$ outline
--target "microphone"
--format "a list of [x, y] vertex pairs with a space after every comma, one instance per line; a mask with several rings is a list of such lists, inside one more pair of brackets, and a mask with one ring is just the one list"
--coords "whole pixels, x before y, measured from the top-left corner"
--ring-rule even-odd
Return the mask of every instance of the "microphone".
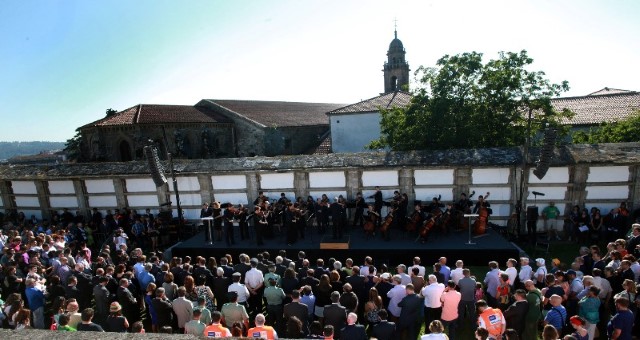
[[545, 194], [540, 192], [534, 191], [531, 192], [536, 196], [545, 196]]

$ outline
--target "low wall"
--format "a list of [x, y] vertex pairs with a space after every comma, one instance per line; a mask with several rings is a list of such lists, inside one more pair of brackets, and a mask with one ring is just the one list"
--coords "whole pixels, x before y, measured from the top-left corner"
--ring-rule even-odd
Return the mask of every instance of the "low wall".
[[[561, 211], [573, 205], [590, 207], [597, 206], [605, 213], [623, 201], [628, 201], [631, 208], [640, 205], [640, 142], [596, 145], [569, 145], [556, 148], [550, 168], [545, 177], [538, 179], [532, 173], [533, 164], [529, 161], [527, 171], [522, 171], [522, 150], [518, 148], [501, 148], [461, 150], [339, 154], [241, 158], [177, 161], [175, 165], [181, 203], [187, 218], [198, 219], [200, 206], [205, 202], [214, 201], [249, 204], [257, 197], [258, 191], [263, 191], [272, 199], [278, 199], [283, 192], [288, 198], [312, 196], [317, 197], [324, 193], [331, 197], [342, 195], [352, 200], [358, 191], [366, 197], [373, 195], [375, 186], [381, 186], [384, 198], [391, 198], [395, 190], [408, 194], [411, 200], [429, 201], [433, 197], [441, 195], [444, 202], [457, 199], [460, 193], [476, 192], [476, 197], [489, 191], [494, 223], [504, 224], [513, 211], [518, 198], [520, 178], [525, 175], [525, 205], [537, 203], [541, 208], [553, 200]], [[169, 194], [171, 202], [177, 202], [169, 186], [156, 187], [150, 176], [146, 162], [128, 162], [124, 163], [99, 163], [65, 164], [53, 166], [0, 165], [0, 208], [14, 209], [39, 218], [47, 218], [50, 211], [66, 208], [86, 214], [94, 207], [103, 210], [127, 206], [137, 210], [149, 208], [156, 212]], [[536, 203], [532, 191], [545, 193]], [[529, 159], [535, 159], [538, 151], [534, 149]]]

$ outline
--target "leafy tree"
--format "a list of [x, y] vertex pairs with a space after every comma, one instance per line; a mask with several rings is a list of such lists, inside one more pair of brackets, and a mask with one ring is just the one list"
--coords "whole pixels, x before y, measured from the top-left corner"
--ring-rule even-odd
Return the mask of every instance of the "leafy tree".
[[638, 142], [640, 142], [640, 129], [638, 128], [640, 125], [640, 110], [636, 110], [634, 114], [623, 120], [616, 122], [608, 123], [604, 123], [596, 127], [590, 128], [588, 132], [581, 131], [575, 132], [572, 136], [572, 141], [575, 143], [587, 143], [591, 144], [600, 143]]
[[106, 117], [110, 117], [116, 114], [118, 111], [114, 109], [110, 108], [106, 110]]
[[533, 135], [547, 124], [554, 127], [560, 127], [559, 119], [570, 112], [554, 112], [550, 99], [568, 90], [568, 83], [554, 84], [547, 80], [543, 71], [528, 71], [527, 67], [534, 62], [524, 50], [518, 53], [500, 52], [499, 58], [483, 63], [483, 54], [475, 52], [465, 53], [453, 56], [446, 55], [437, 61], [436, 67], [430, 68], [421, 67], [415, 72], [421, 86], [413, 92], [413, 99], [407, 107], [381, 110], [381, 138], [369, 144], [369, 148], [375, 149], [388, 147], [394, 150], [440, 149], [513, 146], [523, 144], [527, 136], [527, 129]]
[[80, 129], [76, 129], [76, 134], [70, 139], [66, 141], [64, 150], [67, 154], [68, 161], [75, 161], [79, 162], [82, 161], [81, 156], [82, 155], [81, 150], [82, 134]]

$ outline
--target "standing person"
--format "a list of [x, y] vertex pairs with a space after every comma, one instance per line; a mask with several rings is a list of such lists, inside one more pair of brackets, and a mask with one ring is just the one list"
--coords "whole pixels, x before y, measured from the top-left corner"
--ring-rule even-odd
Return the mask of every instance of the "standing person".
[[81, 318], [82, 322], [77, 326], [77, 331], [85, 331], [104, 332], [103, 328], [97, 324], [92, 322], [94, 315], [94, 310], [91, 308], [85, 308], [81, 313]]
[[634, 322], [634, 314], [629, 309], [630, 301], [624, 297], [620, 297], [615, 300], [615, 305], [617, 312], [610, 320], [607, 326], [607, 332], [609, 339], [632, 340], [632, 330]]
[[464, 277], [459, 280], [458, 285], [461, 295], [461, 300], [459, 304], [458, 311], [458, 317], [459, 319], [458, 326], [462, 327], [462, 322], [466, 314], [473, 325], [477, 324], [476, 323], [476, 315], [475, 296], [476, 280], [470, 276], [470, 270], [466, 268], [462, 271]]
[[282, 329], [283, 323], [283, 303], [286, 296], [282, 288], [277, 286], [275, 278], [272, 277], [268, 279], [268, 285], [265, 289], [263, 295], [267, 304], [267, 323], [276, 327], [276, 329]]
[[478, 323], [479, 327], [485, 328], [489, 333], [490, 337], [497, 339], [501, 339], [506, 329], [506, 321], [502, 313], [499, 309], [490, 307], [488, 305], [484, 300], [479, 300], [476, 304], [478, 308], [479, 315], [478, 319]]
[[389, 297], [388, 310], [392, 316], [391, 320], [395, 322], [399, 319], [401, 312], [401, 307], [398, 306], [398, 304], [406, 295], [405, 286], [401, 284], [401, 277], [398, 275], [394, 275], [392, 278], [392, 282], [394, 286], [387, 294], [388, 299]]
[[234, 235], [233, 224], [235, 215], [234, 214], [231, 204], [227, 203], [225, 209], [223, 213], [223, 221], [225, 229], [225, 241], [227, 246], [231, 246], [231, 245], [235, 244]]
[[456, 286], [453, 280], [449, 280], [445, 289], [440, 299], [442, 303], [442, 309], [441, 320], [445, 329], [448, 329], [448, 334], [451, 339], [456, 339], [456, 334], [458, 323], [458, 318], [459, 316], [458, 311], [461, 299], [461, 294], [455, 288]]
[[526, 291], [518, 289], [514, 294], [515, 302], [506, 309], [503, 314], [505, 318], [508, 327], [514, 329], [517, 333], [520, 338], [523, 337], [528, 309], [528, 303], [526, 299]]
[[[381, 216], [381, 211], [383, 204], [383, 196], [379, 186], [376, 186], [374, 195], [373, 195], [368, 198], [374, 198], [374, 209], [378, 216]], [[378, 228], [380, 225], [380, 219], [378, 219]]]
[[222, 318], [222, 314], [218, 311], [214, 311], [212, 314], [212, 324], [206, 327], [203, 332], [203, 336], [206, 338], [227, 338], [232, 336], [232, 335], [228, 328], [224, 327], [221, 323]]
[[414, 286], [412, 284], [408, 284], [405, 288], [406, 294], [398, 304], [401, 309], [400, 316], [398, 323], [398, 331], [401, 335], [403, 339], [411, 339], [413, 340], [417, 338], [420, 327], [421, 306], [424, 304], [423, 299], [416, 294], [414, 290]]
[[600, 290], [597, 286], [592, 285], [588, 287], [587, 295], [582, 298], [578, 303], [578, 315], [585, 320], [585, 324], [583, 325], [587, 330], [589, 335], [589, 339], [594, 339], [596, 327], [599, 322], [600, 318], [600, 314], [599, 309], [600, 309], [601, 301], [598, 296], [599, 296]]
[[490, 271], [486, 274], [484, 282], [486, 286], [486, 290], [487, 302], [489, 306], [494, 307], [498, 307], [498, 302], [496, 297], [497, 295], [497, 289], [500, 283], [499, 280], [500, 275], [500, 271], [498, 265], [496, 261], [489, 262], [489, 267]]
[[568, 316], [567, 311], [562, 304], [562, 297], [554, 294], [550, 298], [550, 302], [552, 307], [546, 315], [544, 319], [545, 325], [551, 325], [561, 332], [565, 323], [566, 323]]
[[340, 337], [340, 331], [346, 324], [346, 319], [347, 313], [346, 308], [339, 303], [340, 297], [340, 293], [336, 291], [331, 293], [330, 297], [332, 304], [324, 306], [323, 313], [324, 325], [331, 325], [336, 333], [336, 337]]
[[191, 320], [185, 324], [185, 329], [184, 333], [187, 334], [191, 334], [197, 336], [201, 336], [204, 332], [206, 325], [200, 321], [201, 314], [201, 310], [197, 309], [193, 311], [193, 315], [192, 320]]
[[428, 276], [428, 280], [429, 284], [422, 289], [421, 294], [424, 298], [424, 318], [425, 326], [429, 325], [434, 320], [438, 320], [441, 318], [442, 308], [442, 303], [440, 298], [445, 290], [444, 284], [438, 282], [436, 276], [432, 274]]
[[120, 304], [117, 301], [110, 304], [110, 314], [106, 321], [106, 331], [112, 332], [125, 333], [129, 327], [129, 323], [126, 317], [121, 314], [122, 308]]
[[[156, 297], [151, 302], [157, 316], [157, 328], [161, 329], [166, 326], [172, 327], [173, 317], [173, 307], [170, 301], [166, 298], [164, 289], [161, 287], [157, 288], [155, 293]], [[182, 329], [182, 334], [184, 331], [184, 324], [182, 324], [180, 328]]]
[[102, 325], [106, 319], [109, 314], [109, 304], [111, 300], [111, 295], [106, 286], [109, 282], [109, 278], [105, 276], [101, 276], [99, 279], [99, 283], [93, 288], [93, 292], [95, 303], [95, 314], [94, 319], [97, 323]]
[[556, 238], [559, 241], [560, 239], [556, 232], [557, 228], [558, 220], [561, 217], [559, 209], [556, 207], [554, 202], [550, 202], [548, 206], [544, 208], [542, 212], [542, 216], [544, 221], [544, 228], [547, 233], [547, 238], [549, 241], [554, 233]]
[[[171, 304], [172, 309], [175, 314], [177, 318], [178, 328], [180, 328], [182, 333], [184, 332], [184, 328], [186, 323], [192, 318], [193, 308], [193, 303], [185, 297], [186, 295], [186, 291], [185, 287], [180, 287], [177, 291], [177, 297]], [[158, 315], [159, 322], [160, 320], [159, 310], [155, 310]], [[155, 303], [156, 298], [152, 303]], [[159, 323], [159, 329], [161, 326]], [[172, 311], [167, 311], [170, 313]]]
[[275, 340], [279, 338], [276, 331], [273, 327], [265, 325], [265, 317], [262, 313], [258, 313], [255, 318], [255, 327], [249, 329], [247, 333], [247, 337], [252, 338], [259, 338], [269, 340]]
[[330, 206], [331, 215], [332, 219], [332, 225], [333, 239], [342, 239], [343, 229], [342, 223], [343, 215], [343, 208], [338, 199], [338, 197], [336, 197], [333, 202]]
[[518, 278], [520, 283], [516, 288], [525, 288], [524, 283], [529, 280], [532, 280], [533, 272], [531, 267], [529, 264], [529, 258], [525, 257], [521, 257], [520, 260], [521, 265], [520, 270], [518, 274]]
[[264, 287], [264, 277], [262, 271], [258, 270], [257, 268], [259, 261], [255, 258], [251, 258], [250, 263], [251, 268], [245, 275], [245, 285], [250, 293], [249, 297], [247, 301], [248, 305], [248, 313], [251, 315], [257, 315], [262, 309], [262, 302]]
[[305, 335], [309, 333], [309, 327], [308, 306], [300, 302], [300, 290], [293, 290], [291, 293], [292, 302], [285, 305], [283, 311], [284, 318], [287, 322], [294, 317], [295, 317], [302, 322], [302, 328], [301, 330]]
[[122, 313], [127, 320], [131, 320], [133, 322], [139, 320], [140, 310], [138, 306], [137, 300], [128, 288], [129, 286], [129, 280], [126, 278], [121, 278], [119, 282], [120, 284], [117, 290], [117, 301], [119, 302], [118, 307], [122, 306]]
[[527, 313], [525, 318], [526, 322], [522, 338], [524, 340], [537, 340], [537, 328], [539, 320], [541, 320], [542, 316], [542, 295], [540, 291], [536, 288], [532, 280], [528, 280], [524, 282], [525, 288], [527, 292], [526, 298], [528, 305]]
[[352, 226], [355, 228], [357, 224], [360, 228], [363, 228], [364, 224], [364, 209], [368, 207], [367, 206], [366, 202], [365, 202], [361, 192], [356, 193], [355, 206], [355, 214]]
[[347, 316], [347, 324], [341, 331], [341, 335], [342, 339], [359, 340], [364, 340], [368, 339], [365, 329], [363, 325], [356, 324], [358, 317], [355, 313], [349, 313]]
[[373, 328], [371, 332], [371, 337], [381, 340], [390, 340], [394, 339], [396, 330], [396, 326], [394, 322], [387, 321], [388, 314], [385, 309], [381, 309], [378, 313], [380, 320], [377, 324], [373, 325]]
[[44, 329], [44, 313], [45, 297], [43, 291], [40, 289], [36, 288], [36, 283], [34, 279], [28, 278], [26, 281], [26, 287], [25, 294], [30, 308], [33, 313], [33, 327], [37, 329]]

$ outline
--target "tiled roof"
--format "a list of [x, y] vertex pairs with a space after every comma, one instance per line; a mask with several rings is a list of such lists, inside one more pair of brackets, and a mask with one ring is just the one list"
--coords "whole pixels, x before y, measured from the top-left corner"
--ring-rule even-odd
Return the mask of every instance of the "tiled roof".
[[245, 117], [264, 126], [273, 127], [329, 125], [329, 120], [325, 113], [343, 106], [345, 104], [315, 103], [289, 102], [277, 101], [230, 100], [207, 100], [228, 110]]
[[320, 143], [317, 147], [311, 149], [310, 152], [306, 152], [309, 154], [328, 154], [332, 153], [332, 140], [330, 130], [322, 137], [324, 137]]
[[84, 126], [86, 127], [93, 126], [111, 126], [137, 124], [170, 123], [226, 123], [230, 122], [227, 118], [219, 114], [208, 108], [196, 106], [178, 105], [156, 105], [158, 104], [146, 105], [140, 104], [119, 112], [109, 117], [104, 118]]
[[410, 102], [412, 97], [409, 93], [401, 91], [397, 91], [384, 94], [353, 104], [339, 108], [333, 111], [328, 112], [329, 115], [334, 114], [356, 113], [369, 112], [373, 112], [377, 111], [381, 108], [387, 109], [393, 107], [402, 107], [407, 106]]
[[571, 119], [565, 119], [561, 122], [566, 125], [592, 125], [622, 120], [630, 116], [635, 110], [640, 109], [640, 93], [635, 91], [613, 90], [606, 88], [586, 96], [577, 97], [557, 98], [552, 99], [552, 105], [556, 110], [560, 111], [566, 108], [572, 111], [576, 115]]
[[633, 91], [625, 90], [621, 89], [617, 89], [606, 87], [605, 88], [589, 94], [586, 96], [593, 96], [600, 95], [613, 94], [626, 93], [635, 92]]

